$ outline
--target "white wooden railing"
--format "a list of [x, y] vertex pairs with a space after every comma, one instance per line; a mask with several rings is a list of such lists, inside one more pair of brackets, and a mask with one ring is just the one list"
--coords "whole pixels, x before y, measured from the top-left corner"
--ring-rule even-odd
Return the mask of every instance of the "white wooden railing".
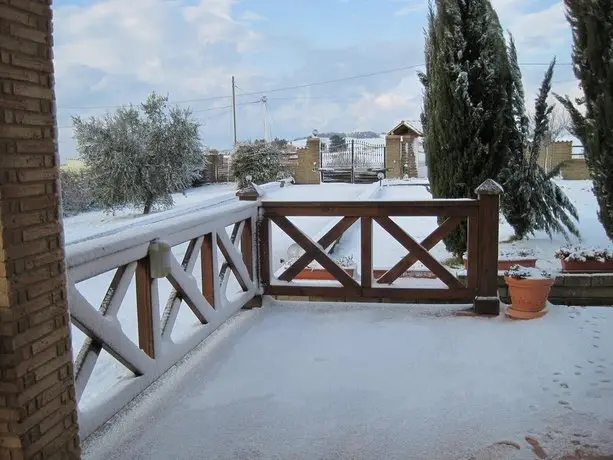
[[[79, 424], [82, 437], [88, 436], [214, 331], [217, 327], [260, 294], [256, 266], [256, 241], [255, 236], [258, 208], [258, 202], [237, 202], [174, 219], [69, 246], [66, 251], [69, 305], [72, 323], [86, 336], [79, 350], [75, 349], [76, 399], [81, 400], [103, 349], [127, 369], [130, 376], [107, 388], [85, 410], [80, 405]], [[172, 336], [180, 309], [187, 308], [193, 313], [195, 325], [182, 332], [180, 339]], [[131, 337], [118, 318], [119, 309], [135, 309], [137, 329], [136, 337]], [[107, 290], [97, 304], [79, 284], [88, 282]], [[172, 286], [168, 298], [160, 292], [159, 283], [165, 278]], [[107, 272], [114, 272], [111, 281], [95, 281]], [[135, 287], [136, 296], [127, 296], [131, 287]], [[163, 251], [165, 247], [173, 248], [170, 252]]]

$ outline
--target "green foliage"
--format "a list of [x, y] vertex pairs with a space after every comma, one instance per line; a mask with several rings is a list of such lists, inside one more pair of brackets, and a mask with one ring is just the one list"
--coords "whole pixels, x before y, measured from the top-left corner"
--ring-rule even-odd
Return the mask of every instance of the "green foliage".
[[342, 151], [347, 149], [347, 143], [345, 137], [342, 136], [338, 134], [333, 134], [329, 139], [330, 144], [329, 147], [329, 151], [332, 152], [337, 152]]
[[501, 171], [500, 179], [506, 191], [502, 198], [502, 210], [508, 222], [514, 229], [516, 241], [522, 239], [538, 230], [544, 231], [551, 237], [555, 232], [579, 236], [579, 231], [574, 222], [578, 217], [576, 208], [553, 179], [559, 174], [560, 166], [547, 174], [538, 163], [538, 158], [545, 139], [549, 132], [549, 119], [554, 108], [547, 103], [555, 66], [555, 59], [550, 65], [543, 80], [535, 105], [534, 127], [531, 134], [529, 126], [530, 122], [525, 110], [523, 85], [514, 42], [511, 36], [509, 51], [509, 57], [513, 74], [512, 97], [513, 112], [515, 124], [511, 139], [512, 154], [508, 165]]
[[[474, 190], [488, 178], [497, 178], [500, 171], [509, 159], [512, 118], [510, 96], [511, 74], [503, 32], [496, 14], [488, 0], [475, 0], [468, 2], [460, 0], [436, 0], [434, 5], [430, 5], [425, 51], [426, 72], [420, 75], [424, 90], [424, 107], [422, 121], [431, 189], [435, 198], [464, 198], [473, 197]], [[460, 257], [466, 249], [467, 226], [463, 224], [445, 239], [446, 248], [453, 254]]]
[[275, 144], [256, 141], [254, 142], [239, 144], [232, 155], [231, 166], [231, 176], [237, 183], [239, 189], [246, 187], [249, 183], [246, 176], [251, 176], [251, 182], [258, 184], [262, 184], [280, 179], [286, 176], [281, 164], [281, 158], [282, 152]]
[[92, 191], [92, 184], [87, 173], [87, 169], [77, 170], [62, 169], [60, 172], [60, 186], [62, 205], [62, 214], [65, 216], [70, 216], [97, 209], [99, 206], [95, 203]]
[[575, 76], [579, 79], [584, 96], [573, 103], [569, 97], [556, 96], [558, 100], [568, 111], [571, 119], [571, 132], [583, 143], [586, 160], [593, 182], [594, 191], [599, 207], [599, 218], [609, 238], [613, 241], [613, 26], [612, 5], [610, 0], [593, 0], [589, 1], [565, 0], [568, 20], [572, 28], [573, 38], [573, 59]]
[[183, 191], [190, 186], [204, 166], [204, 158], [198, 132], [199, 124], [193, 118], [190, 109], [168, 106], [168, 99], [153, 92], [139, 108], [132, 106], [119, 108], [115, 113], [84, 119], [78, 116], [73, 118], [74, 130], [78, 152], [86, 164], [92, 181], [94, 198], [106, 211], [129, 205], [142, 207], [145, 214], [149, 213], [154, 205], [171, 206], [173, 202], [171, 193]]

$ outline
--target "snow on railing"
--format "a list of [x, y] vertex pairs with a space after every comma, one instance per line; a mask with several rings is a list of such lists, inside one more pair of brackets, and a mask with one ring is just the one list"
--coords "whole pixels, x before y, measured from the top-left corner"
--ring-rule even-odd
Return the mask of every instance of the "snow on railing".
[[[86, 336], [75, 359], [76, 394], [80, 409], [79, 422], [82, 437], [87, 436], [104, 423], [228, 319], [259, 294], [256, 260], [255, 230], [258, 213], [258, 202], [235, 202], [224, 206], [199, 212], [66, 247], [69, 308], [72, 323]], [[105, 375], [112, 366], [104, 367], [103, 373], [93, 378], [94, 368], [103, 349], [128, 371], [130, 376], [108, 383]], [[180, 311], [187, 307], [192, 312], [191, 324], [182, 326], [178, 334], [175, 327]], [[95, 395], [84, 409], [81, 404], [84, 391], [92, 385]], [[136, 317], [136, 324], [127, 324], [130, 310], [132, 318]], [[126, 295], [132, 285], [136, 294], [133, 298]], [[113, 360], [105, 356], [104, 366]], [[161, 282], [166, 282], [168, 288], [163, 290]], [[130, 338], [130, 325], [135, 331]], [[85, 290], [79, 283], [88, 284]], [[94, 299], [97, 290], [100, 299]]]

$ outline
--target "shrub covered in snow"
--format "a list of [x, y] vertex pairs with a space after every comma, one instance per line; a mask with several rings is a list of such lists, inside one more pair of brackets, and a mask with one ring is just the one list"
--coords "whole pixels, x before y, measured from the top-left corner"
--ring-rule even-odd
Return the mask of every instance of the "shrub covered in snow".
[[613, 249], [591, 248], [572, 247], [569, 246], [558, 249], [555, 254], [555, 257], [560, 260], [581, 262], [590, 261], [604, 262], [609, 261], [613, 261]]
[[99, 208], [94, 199], [92, 189], [92, 184], [86, 170], [61, 170], [60, 175], [60, 185], [62, 204], [62, 212], [64, 216], [70, 216], [85, 212], [94, 210]]
[[148, 214], [156, 203], [169, 207], [173, 204], [172, 193], [181, 192], [190, 187], [204, 166], [205, 160], [198, 132], [199, 124], [188, 109], [168, 106], [168, 99], [152, 93], [139, 108], [132, 106], [119, 108], [116, 112], [103, 117], [86, 119], [73, 117], [74, 130], [77, 149], [87, 166], [95, 187], [93, 191], [95, 199], [108, 211], [128, 205], [142, 207], [144, 214]]
[[519, 280], [524, 279], [551, 279], [554, 277], [552, 273], [548, 271], [542, 269], [536, 268], [532, 268], [524, 267], [520, 265], [513, 265], [510, 269], [504, 272], [504, 276]]
[[247, 186], [249, 182], [246, 177], [250, 176], [252, 182], [259, 184], [271, 182], [283, 178], [287, 176], [281, 163], [282, 151], [276, 144], [268, 143], [261, 141], [243, 143], [238, 145], [232, 156], [231, 171], [231, 175], [237, 183], [239, 189]]

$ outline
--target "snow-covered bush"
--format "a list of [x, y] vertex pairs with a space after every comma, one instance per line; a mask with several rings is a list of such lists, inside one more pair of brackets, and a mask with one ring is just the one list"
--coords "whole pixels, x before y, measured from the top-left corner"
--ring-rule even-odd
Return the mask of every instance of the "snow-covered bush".
[[152, 93], [140, 107], [121, 107], [114, 113], [98, 118], [92, 117], [87, 120], [77, 116], [73, 120], [77, 150], [87, 166], [92, 181], [94, 198], [108, 211], [128, 205], [142, 207], [144, 214], [148, 214], [156, 204], [166, 206], [173, 205], [172, 193], [181, 192], [190, 187], [206, 163], [198, 132], [199, 124], [193, 117], [189, 109], [168, 106], [168, 99]]
[[94, 210], [98, 208], [93, 197], [92, 189], [92, 185], [90, 181], [86, 170], [60, 170], [60, 187], [62, 203], [62, 210], [63, 216], [70, 216], [85, 212]]
[[552, 279], [554, 275], [550, 272], [542, 269], [536, 268], [532, 268], [524, 267], [520, 265], [513, 265], [510, 269], [504, 272], [504, 276], [519, 280], [524, 279]]
[[252, 182], [258, 184], [263, 184], [287, 177], [281, 162], [282, 151], [277, 145], [260, 141], [252, 142], [239, 144], [232, 155], [231, 166], [231, 175], [237, 184], [239, 189], [246, 187], [249, 183], [246, 177], [250, 176]]
[[593, 248], [586, 248], [566, 246], [559, 249], [555, 252], [555, 257], [560, 260], [581, 262], [590, 261], [604, 262], [609, 261], [613, 261], [613, 249]]

